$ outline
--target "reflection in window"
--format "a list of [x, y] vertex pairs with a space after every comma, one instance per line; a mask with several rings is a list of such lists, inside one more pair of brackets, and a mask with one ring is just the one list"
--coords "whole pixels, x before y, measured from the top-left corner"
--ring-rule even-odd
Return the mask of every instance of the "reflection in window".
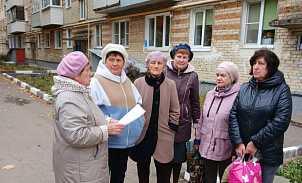
[[207, 9], [209, 10], [200, 11], [195, 13], [195, 22], [194, 41], [194, 45], [198, 46], [198, 45], [203, 47], [210, 46], [211, 46], [212, 33], [213, 17], [213, 10], [211, 9]]
[[147, 16], [146, 18], [148, 23], [147, 26], [148, 38], [147, 36], [148, 43], [147, 47], [164, 47], [169, 46], [170, 26], [170, 16], [166, 15], [161, 15], [155, 16], [157, 15], [153, 15], [151, 16]]
[[113, 42], [116, 44], [120, 44], [124, 46], [129, 46], [129, 21], [128, 21], [122, 20], [124, 21], [114, 22], [113, 25]]
[[247, 4], [247, 14], [245, 27], [246, 31], [245, 38], [245, 44], [266, 45], [273, 45], [274, 43], [275, 28], [269, 26], [269, 22], [277, 18], [277, 10], [278, 0], [265, 0], [267, 1], [262, 0], [261, 2]]

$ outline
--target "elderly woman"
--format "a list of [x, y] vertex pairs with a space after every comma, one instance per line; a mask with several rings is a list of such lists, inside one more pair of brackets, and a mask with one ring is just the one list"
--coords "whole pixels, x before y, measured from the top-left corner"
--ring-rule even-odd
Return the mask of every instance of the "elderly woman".
[[52, 88], [52, 92], [56, 97], [56, 101], [53, 114], [54, 124], [53, 167], [56, 183], [62, 183], [71, 182], [75, 183], [86, 182], [109, 182], [108, 159], [107, 155], [108, 147], [108, 135], [118, 135], [125, 125], [120, 124], [107, 124], [105, 117], [98, 107], [89, 96], [89, 86], [92, 73], [89, 69], [89, 62], [85, 55], [81, 52], [77, 51], [66, 55], [56, 69], [59, 76], [54, 76], [54, 81], [55, 85]]
[[233, 145], [236, 149], [237, 156], [242, 157], [246, 154], [254, 155], [258, 150], [262, 156], [260, 163], [262, 171], [262, 183], [272, 183], [276, 172], [278, 168], [283, 162], [283, 149], [284, 133], [287, 129], [291, 120], [292, 104], [291, 94], [289, 86], [286, 83], [282, 72], [278, 70], [279, 63], [279, 59], [275, 53], [265, 49], [255, 51], [255, 52], [250, 61], [251, 68], [250, 73], [252, 77], [249, 82], [242, 85], [238, 94], [235, 100], [230, 114], [229, 131], [230, 138]]
[[173, 60], [167, 62], [167, 67], [163, 70], [166, 77], [175, 81], [177, 90], [180, 108], [179, 128], [175, 135], [174, 148], [174, 158], [172, 162], [173, 170], [173, 182], [178, 183], [181, 167], [182, 163], [187, 160], [187, 156], [186, 143], [190, 140], [191, 136], [191, 132], [192, 122], [197, 125], [200, 115], [199, 86], [198, 75], [194, 72], [195, 68], [189, 63], [193, 57], [193, 53], [191, 50], [189, 45], [185, 44], [178, 44], [170, 51], [170, 55]]
[[157, 182], [162, 183], [170, 183], [171, 167], [171, 162], [174, 156], [173, 148], [175, 133], [178, 129], [179, 111], [179, 106], [175, 82], [165, 77], [163, 73], [163, 70], [166, 64], [167, 60], [163, 53], [159, 51], [155, 51], [148, 54], [146, 60], [146, 64], [148, 68], [146, 76], [137, 79], [134, 83], [142, 97], [143, 101], [142, 107], [146, 110], [145, 117], [145, 125], [142, 134], [137, 143], [131, 151], [130, 156], [133, 160], [137, 162], [137, 168], [139, 180], [140, 183], [149, 183], [149, 178], [151, 156], [153, 156], [156, 168]]
[[[101, 53], [102, 55], [102, 59], [99, 63], [97, 70], [94, 77], [91, 81], [91, 95], [93, 99], [108, 119], [120, 120], [125, 114], [138, 104], [142, 104], [142, 100], [140, 95], [137, 90], [126, 75], [123, 69], [128, 57], [128, 55], [125, 49], [122, 45], [112, 44], [108, 44], [103, 49]], [[109, 160], [110, 182], [113, 183], [120, 183], [124, 182], [125, 173], [127, 169], [127, 165], [130, 148], [133, 147], [140, 136], [144, 125], [143, 116], [142, 116], [126, 126], [124, 130], [118, 136], [109, 136]]]
[[238, 68], [234, 63], [225, 61], [219, 64], [216, 70], [216, 87], [212, 90], [207, 93], [198, 125], [196, 132], [195, 143], [199, 148], [200, 155], [204, 158], [203, 162], [205, 166], [205, 178], [207, 183], [216, 183], [217, 175], [217, 170], [218, 170], [220, 179], [221, 181], [225, 168], [230, 164], [232, 160], [231, 155], [233, 147], [230, 140], [228, 132], [229, 120], [229, 114], [236, 96], [239, 91], [240, 87], [237, 83], [239, 78], [239, 72]]

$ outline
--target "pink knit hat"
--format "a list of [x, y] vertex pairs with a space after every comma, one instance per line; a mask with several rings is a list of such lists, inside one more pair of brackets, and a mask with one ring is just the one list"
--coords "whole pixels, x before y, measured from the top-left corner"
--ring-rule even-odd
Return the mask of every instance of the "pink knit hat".
[[60, 63], [57, 68], [57, 73], [58, 75], [67, 77], [73, 79], [77, 76], [79, 75], [79, 74], [85, 67], [89, 62], [85, 54], [79, 51], [74, 51], [76, 52], [72, 52], [65, 56], [64, 57]]
[[237, 66], [237, 65], [232, 62], [224, 61], [225, 62], [221, 62], [218, 66], [217, 69], [223, 68], [221, 69], [223, 69], [228, 73], [230, 77], [232, 82], [235, 83], [237, 83], [239, 79], [239, 70]]
[[165, 68], [167, 61], [167, 60], [165, 56], [162, 52], [158, 51], [152, 51], [154, 52], [150, 52], [147, 56], [146, 61], [145, 59], [147, 67], [149, 67], [150, 62], [153, 61], [158, 61], [162, 62], [162, 63], [164, 66]]

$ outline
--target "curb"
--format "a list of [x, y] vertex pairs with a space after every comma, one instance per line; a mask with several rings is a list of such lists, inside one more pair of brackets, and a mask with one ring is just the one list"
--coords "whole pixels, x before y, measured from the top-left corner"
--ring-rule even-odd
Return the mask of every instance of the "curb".
[[301, 156], [302, 154], [302, 145], [298, 145], [300, 146], [295, 146], [283, 148], [283, 154], [284, 158], [288, 158], [292, 157]]
[[[17, 84], [26, 89], [30, 90], [30, 92], [44, 100], [48, 102], [53, 104], [54, 100], [54, 99], [51, 95], [47, 94], [36, 88], [31, 86], [30, 85], [11, 76], [6, 73], [4, 73], [0, 72], [2, 76], [3, 76], [7, 78]], [[33, 73], [33, 71], [28, 72], [22, 72], [24, 74], [30, 73], [29, 74]], [[21, 72], [14, 71], [9, 73], [19, 73], [17, 74], [21, 73]], [[50, 73], [53, 73], [51, 70]], [[46, 73], [45, 71], [44, 73]]]

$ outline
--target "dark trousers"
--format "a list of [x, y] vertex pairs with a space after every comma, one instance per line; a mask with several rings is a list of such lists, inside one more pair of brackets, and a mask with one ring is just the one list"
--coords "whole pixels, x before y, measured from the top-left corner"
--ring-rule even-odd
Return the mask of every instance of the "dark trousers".
[[110, 179], [110, 183], [124, 183], [125, 173], [127, 169], [127, 164], [130, 148], [123, 149], [119, 149], [109, 148], [109, 163]]
[[218, 169], [220, 180], [221, 182], [222, 177], [226, 167], [232, 162], [231, 157], [227, 159], [222, 161], [217, 161], [206, 159], [204, 157], [203, 161], [205, 168], [205, 179], [206, 183], [216, 183], [217, 177], [217, 169]]
[[[171, 162], [167, 163], [161, 163], [157, 161], [154, 158], [155, 168], [156, 166], [157, 183], [170, 183], [170, 178], [172, 169], [172, 165]], [[150, 160], [146, 162], [141, 163], [137, 163], [137, 168], [139, 180], [139, 183], [149, 183], [149, 179], [150, 169], [151, 157]]]

